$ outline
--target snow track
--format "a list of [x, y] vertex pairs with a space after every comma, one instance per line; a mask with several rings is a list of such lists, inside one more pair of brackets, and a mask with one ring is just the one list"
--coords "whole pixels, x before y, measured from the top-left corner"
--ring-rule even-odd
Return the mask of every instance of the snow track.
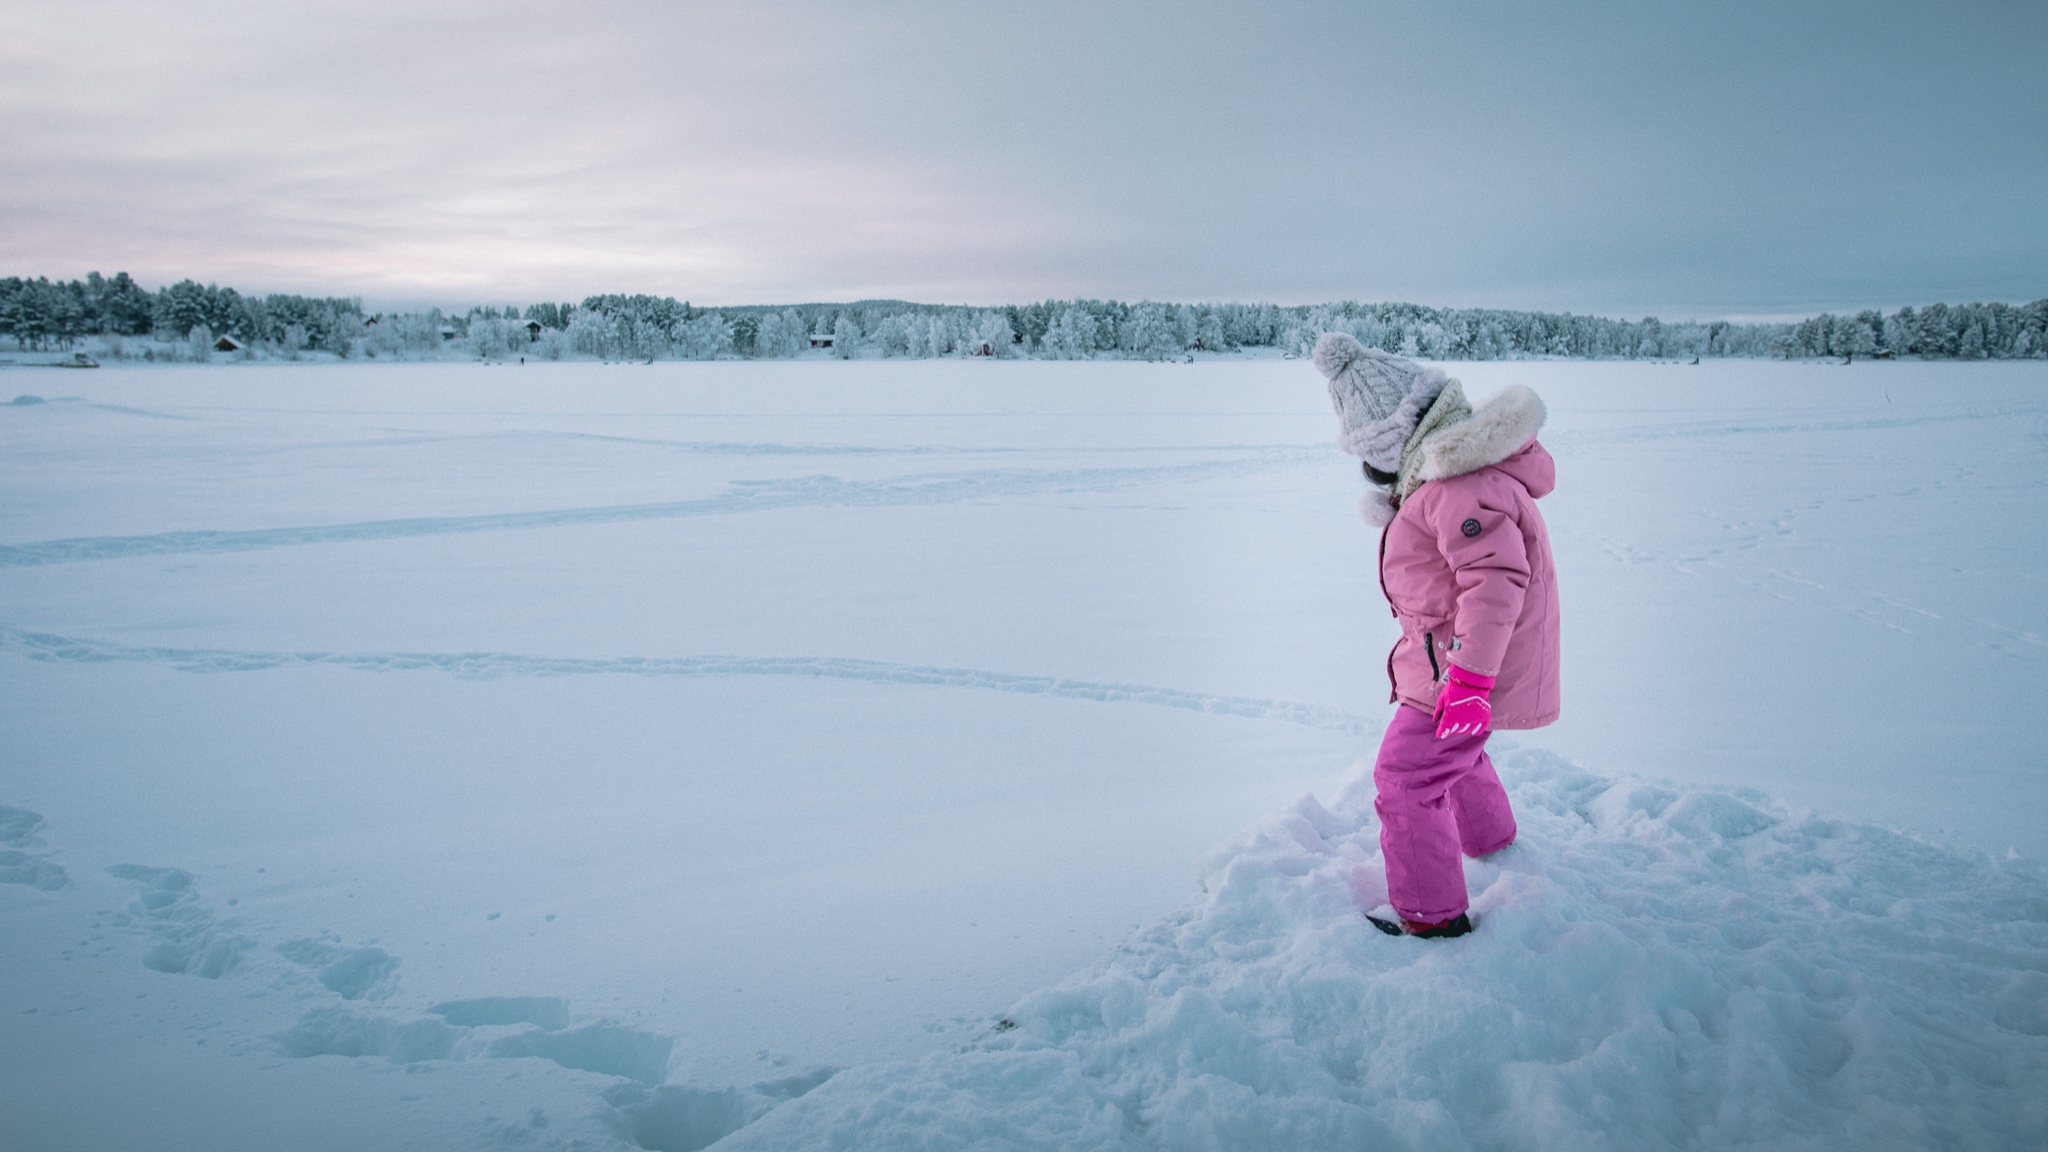
[[1098, 492], [1155, 484], [1227, 479], [1326, 458], [1323, 453], [1304, 449], [1255, 457], [1150, 467], [989, 471], [929, 474], [876, 480], [853, 480], [821, 476], [733, 482], [723, 494], [702, 499], [465, 516], [425, 517], [245, 530], [192, 530], [128, 536], [81, 537], [0, 546], [0, 568], [178, 554], [246, 552], [313, 544], [343, 543], [471, 533], [659, 520], [821, 506], [860, 507], [940, 504], [1055, 493]]
[[[123, 911], [92, 913], [90, 940], [79, 943], [92, 963], [135, 961], [152, 974], [224, 984], [234, 997], [276, 1005], [237, 1021], [244, 1029], [268, 1016], [269, 1028], [224, 1036], [233, 1048], [295, 1063], [334, 1058], [419, 1071], [484, 1061], [507, 1067], [512, 1080], [537, 1066], [595, 1075], [595, 1086], [585, 1078], [584, 1138], [608, 1149], [702, 1147], [827, 1081], [838, 1069], [821, 1066], [742, 1087], [710, 1091], [665, 1084], [677, 1039], [608, 1017], [574, 1013], [564, 996], [484, 997], [443, 1002], [421, 1010], [388, 1004], [398, 989], [401, 960], [381, 947], [345, 945], [331, 935], [290, 940], [267, 947], [240, 919], [218, 912], [190, 870], [120, 863], [101, 871], [132, 894]], [[523, 1124], [487, 1123], [488, 1135], [516, 1144], [531, 1144], [550, 1123], [539, 1106], [531, 1106]], [[0, 843], [29, 843], [43, 818], [25, 810], [0, 808]], [[107, 900], [106, 879], [86, 882], [85, 899]], [[176, 1002], [180, 990], [159, 988], [156, 997]]]
[[190, 672], [247, 672], [292, 666], [329, 666], [376, 672], [436, 671], [468, 679], [529, 676], [627, 675], [651, 677], [772, 676], [850, 680], [889, 685], [926, 685], [1118, 703], [1132, 703], [1272, 721], [1360, 735], [1377, 732], [1382, 723], [1354, 713], [1307, 703], [1202, 693], [1148, 685], [1023, 675], [978, 669], [815, 656], [757, 657], [714, 655], [662, 657], [556, 657], [486, 652], [454, 653], [299, 653], [124, 646], [0, 627], [0, 652], [12, 652], [35, 660], [83, 663], [131, 662], [164, 664]]
[[1629, 425], [1546, 433], [1544, 440], [1562, 450], [1602, 445], [1691, 440], [1764, 435], [1794, 435], [1886, 431], [1942, 425], [2006, 421], [2039, 416], [2048, 421], [2048, 414], [2034, 407], [1990, 412], [1979, 410], [1883, 417], [1758, 420], [1719, 420]]

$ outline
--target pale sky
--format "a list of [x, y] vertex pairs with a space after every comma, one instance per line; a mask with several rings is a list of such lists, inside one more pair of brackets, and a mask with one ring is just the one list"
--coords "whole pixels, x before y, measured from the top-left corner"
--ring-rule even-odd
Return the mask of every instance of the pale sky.
[[2048, 2], [1241, 3], [579, 2], [0, 0], [0, 273], [67, 278], [125, 269], [152, 287], [187, 276], [249, 290], [361, 295], [372, 303], [506, 304], [640, 290], [712, 305], [872, 298], [989, 304], [1071, 296], [1299, 302], [1349, 298], [1678, 317], [1779, 315], [1849, 307], [2048, 297]]

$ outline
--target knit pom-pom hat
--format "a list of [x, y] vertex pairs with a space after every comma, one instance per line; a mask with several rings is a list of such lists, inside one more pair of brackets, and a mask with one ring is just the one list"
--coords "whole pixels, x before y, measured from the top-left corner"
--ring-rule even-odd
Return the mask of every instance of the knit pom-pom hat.
[[1318, 339], [1311, 360], [1327, 379], [1333, 407], [1340, 421], [1339, 447], [1383, 472], [1394, 473], [1400, 470], [1403, 449], [1418, 421], [1450, 380], [1445, 372], [1378, 349], [1369, 348], [1347, 333], [1330, 331]]

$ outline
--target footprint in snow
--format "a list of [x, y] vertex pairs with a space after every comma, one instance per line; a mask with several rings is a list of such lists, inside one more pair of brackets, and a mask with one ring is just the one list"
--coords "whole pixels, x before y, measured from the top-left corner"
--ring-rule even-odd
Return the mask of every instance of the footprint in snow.
[[346, 947], [333, 937], [300, 939], [277, 945], [275, 951], [298, 965], [315, 970], [316, 977], [323, 986], [349, 1000], [386, 998], [394, 991], [399, 960], [380, 948], [368, 946]]
[[382, 1057], [400, 1065], [432, 1060], [540, 1058], [566, 1068], [613, 1076], [644, 1085], [658, 1085], [666, 1079], [674, 1038], [641, 1030], [610, 1019], [569, 1026], [568, 1001], [553, 997], [493, 997], [447, 1002], [430, 1009], [431, 1015], [411, 1017], [332, 1006], [311, 1010], [277, 1039], [284, 1053], [296, 1059], [319, 1056]]
[[46, 891], [57, 891], [69, 885], [69, 879], [64, 869], [48, 859], [46, 853], [32, 850], [41, 843], [37, 833], [44, 823], [43, 817], [37, 812], [0, 805], [0, 883], [20, 884]]
[[215, 980], [237, 967], [242, 953], [256, 942], [233, 931], [234, 921], [216, 917], [200, 898], [193, 874], [180, 869], [121, 863], [105, 869], [108, 874], [132, 883], [137, 893], [126, 914], [116, 917], [116, 924], [140, 924], [157, 942], [143, 958], [144, 966], [160, 973], [195, 975]]

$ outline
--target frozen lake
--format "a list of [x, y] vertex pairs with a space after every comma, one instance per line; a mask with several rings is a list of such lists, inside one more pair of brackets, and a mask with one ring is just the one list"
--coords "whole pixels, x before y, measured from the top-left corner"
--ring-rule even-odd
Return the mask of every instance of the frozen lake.
[[[1239, 828], [1312, 792], [1328, 801], [1388, 715], [1383, 660], [1394, 636], [1321, 379], [1305, 362], [1227, 359], [1196, 364], [877, 362], [175, 367], [1, 374], [0, 419], [0, 804], [16, 811], [0, 902], [0, 1116], [52, 1147], [452, 1146], [501, 1129], [538, 1142], [579, 1139], [604, 1078], [723, 1086], [940, 1052], [979, 1038], [1012, 1002], [1083, 967], [1196, 893], [1195, 861]], [[1997, 858], [2048, 854], [2048, 363], [1487, 363], [1450, 366], [1475, 397], [1517, 381], [1544, 395], [1560, 488], [1542, 503], [1556, 547], [1565, 625], [1564, 720], [1515, 740], [1605, 775], [1760, 789], [1791, 808], [1887, 826]], [[418, 1061], [350, 1060], [418, 1042]]]

